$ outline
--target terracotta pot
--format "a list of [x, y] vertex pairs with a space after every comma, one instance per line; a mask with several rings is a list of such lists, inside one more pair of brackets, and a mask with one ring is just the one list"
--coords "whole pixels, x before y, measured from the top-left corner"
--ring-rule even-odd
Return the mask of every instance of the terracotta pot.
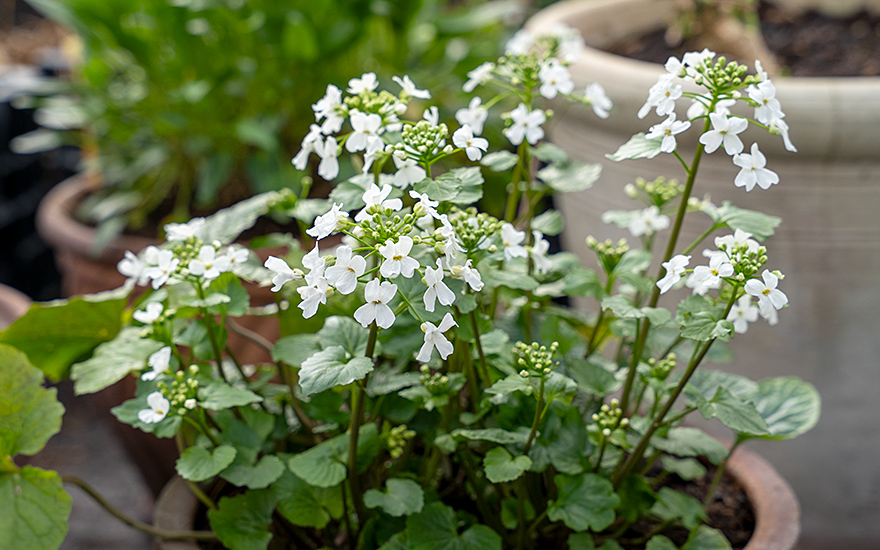
[[[746, 145], [759, 140], [769, 168], [780, 174], [780, 185], [748, 193], [732, 184], [738, 170], [723, 151], [703, 156], [694, 196], [709, 195], [715, 204], [730, 199], [735, 205], [779, 216], [784, 220], [768, 243], [770, 267], [789, 275], [779, 286], [790, 298], [790, 307], [780, 313], [779, 326], [761, 326], [737, 336], [732, 344], [738, 360], [723, 369], [756, 378], [794, 374], [816, 385], [823, 398], [823, 415], [817, 427], [804, 437], [782, 444], [756, 446], [791, 482], [804, 503], [805, 533], [818, 549], [835, 540], [860, 548], [876, 548], [880, 540], [880, 522], [864, 520], [877, 517], [876, 493], [868, 489], [849, 491], [842, 488], [864, 488], [865, 479], [876, 479], [876, 457], [880, 451], [880, 439], [864, 435], [876, 432], [876, 419], [880, 417], [880, 401], [874, 396], [880, 380], [876, 357], [880, 356], [877, 316], [880, 304], [876, 273], [880, 272], [880, 91], [880, 77], [843, 78], [773, 78], [798, 154], [785, 152], [782, 139], [754, 127], [742, 135]], [[685, 180], [682, 168], [673, 156], [662, 154], [654, 159], [614, 163], [604, 158], [637, 133], [662, 120], [653, 113], [641, 121], [635, 116], [664, 67], [603, 52], [598, 48], [660, 27], [673, 16], [676, 0], [592, 0], [558, 3], [537, 14], [527, 26], [537, 33], [561, 21], [579, 29], [589, 45], [582, 59], [570, 68], [579, 89], [594, 81], [602, 84], [615, 104], [609, 119], [600, 121], [589, 109], [572, 108], [556, 117], [548, 138], [580, 161], [602, 163], [602, 176], [590, 191], [567, 195], [558, 202], [567, 222], [562, 245], [593, 266], [596, 258], [583, 242], [588, 234], [601, 239], [631, 237], [626, 231], [601, 223], [600, 215], [607, 210], [638, 208], [624, 195], [623, 186], [641, 176], [649, 180], [661, 175]], [[705, 217], [693, 214], [681, 237], [682, 249], [705, 228]], [[685, 159], [691, 159], [699, 132], [693, 131], [679, 136], [679, 151]], [[751, 115], [753, 110], [741, 105], [740, 114]], [[689, 102], [680, 102], [680, 119]], [[665, 249], [662, 233], [656, 249]], [[880, 7], [878, 0], [861, 2]]]
[[4, 328], [26, 313], [31, 304], [31, 300], [25, 295], [19, 291], [11, 287], [0, 284], [0, 329]]
[[[735, 451], [727, 466], [728, 472], [735, 477], [745, 491], [753, 508], [756, 519], [755, 531], [744, 550], [793, 550], [800, 534], [800, 508], [794, 493], [788, 484], [769, 463], [753, 452], [740, 448]], [[155, 504], [153, 521], [157, 527], [170, 530], [190, 530], [194, 528], [194, 522], [199, 504], [184, 480], [175, 476], [162, 491]], [[166, 541], [158, 544], [159, 550], [198, 550], [199, 546], [192, 542]]]

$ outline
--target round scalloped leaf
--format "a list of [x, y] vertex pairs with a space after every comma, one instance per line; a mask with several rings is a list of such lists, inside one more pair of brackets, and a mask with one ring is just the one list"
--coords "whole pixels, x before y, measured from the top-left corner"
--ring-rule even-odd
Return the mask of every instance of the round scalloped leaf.
[[61, 480], [57, 473], [26, 466], [17, 472], [0, 474], [0, 548], [9, 549], [17, 548], [39, 550], [53, 550], [59, 547], [67, 532], [67, 522], [71, 509], [71, 497], [63, 490]]
[[759, 436], [764, 439], [775, 439], [782, 440], [796, 437], [812, 429], [817, 423], [821, 407], [821, 399], [814, 386], [796, 377], [780, 377], [759, 381], [757, 390], [751, 397], [756, 408], [767, 424], [770, 435]]

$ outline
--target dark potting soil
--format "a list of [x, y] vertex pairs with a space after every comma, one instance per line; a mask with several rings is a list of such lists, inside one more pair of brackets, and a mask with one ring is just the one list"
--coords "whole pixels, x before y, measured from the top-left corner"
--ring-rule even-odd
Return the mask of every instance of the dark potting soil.
[[[832, 17], [812, 10], [799, 14], [791, 14], [768, 2], [761, 2], [760, 13], [763, 37], [769, 49], [776, 55], [784, 74], [797, 77], [844, 76], [880, 76], [880, 16], [862, 11], [846, 17]], [[670, 46], [664, 39], [665, 29], [659, 29], [650, 33], [606, 48], [608, 52], [649, 62], [664, 63], [671, 56], [679, 56], [695, 48], [686, 42], [678, 46]], [[754, 60], [740, 60], [751, 65]]]

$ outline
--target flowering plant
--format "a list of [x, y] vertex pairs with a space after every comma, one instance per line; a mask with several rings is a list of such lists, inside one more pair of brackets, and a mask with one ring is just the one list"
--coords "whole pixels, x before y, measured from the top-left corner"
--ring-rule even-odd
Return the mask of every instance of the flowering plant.
[[[646, 207], [606, 213], [606, 221], [629, 229], [639, 247], [586, 237], [599, 262], [595, 271], [565, 252], [551, 253], [547, 237], [561, 232], [563, 220], [544, 200], [553, 193], [588, 189], [599, 176], [599, 167], [571, 161], [560, 148], [541, 142], [551, 112], [538, 103], [563, 96], [608, 117], [611, 104], [598, 83], [577, 94], [566, 65], [576, 58], [582, 41], [571, 29], [559, 29], [548, 37], [517, 33], [502, 58], [473, 69], [465, 91], [501, 90], [485, 102], [478, 96], [456, 114], [456, 131], [438, 122], [434, 108], [415, 109], [432, 97], [406, 77], [395, 79], [397, 93], [382, 89], [373, 73], [350, 80], [345, 92], [332, 85], [314, 107], [316, 121], [293, 162], [303, 170], [315, 153], [320, 177], [334, 181], [341, 171], [339, 156], [347, 152], [360, 173], [337, 183], [327, 200], [281, 192], [262, 194], [206, 219], [166, 226], [168, 242], [122, 259], [118, 269], [130, 279], [119, 291], [35, 309], [2, 335], [48, 372], [63, 362], [56, 355], [36, 353], [26, 336], [66, 333], [97, 321], [82, 312], [126, 322], [107, 330], [91, 357], [72, 368], [77, 393], [97, 392], [133, 372], [139, 379], [136, 397], [113, 410], [120, 421], [179, 443], [177, 471], [207, 507], [211, 531], [176, 533], [149, 531], [164, 537], [215, 538], [233, 550], [267, 548], [272, 540], [300, 547], [463, 549], [533, 548], [542, 543], [558, 548], [728, 548], [724, 535], [707, 524], [706, 511], [730, 454], [745, 440], [793, 438], [815, 425], [819, 404], [815, 389], [795, 377], [758, 381], [699, 367], [724, 355], [718, 348], [762, 317], [774, 325], [787, 300], [762, 242], [781, 220], [756, 212], [693, 198], [702, 154], [729, 154], [741, 171], [733, 183], [750, 191], [778, 183], [756, 144], [746, 150], [739, 135], [749, 123], [789, 137], [770, 80], [706, 51], [671, 60], [640, 115], [655, 111], [666, 119], [610, 154], [612, 161], [675, 154], [685, 170], [686, 184], [663, 178], [635, 182], [627, 191]], [[279, 235], [250, 244], [286, 244], [288, 251], [262, 259], [235, 239], [261, 215], [288, 216], [304, 224], [303, 244]], [[508, 199], [502, 219], [477, 210], [485, 170], [509, 174]], [[686, 480], [706, 476], [708, 463], [716, 469], [704, 503], [663, 484], [671, 473]], [[691, 412], [719, 420], [736, 434], [730, 447], [681, 422]], [[516, 150], [491, 150], [481, 127], [496, 105], [506, 123], [504, 135]], [[282, 336], [275, 343], [241, 325], [241, 316], [278, 316]], [[246, 365], [228, 338], [234, 332], [265, 348], [266, 360]], [[676, 135], [702, 125], [700, 145], [690, 163], [678, 152]], [[703, 213], [705, 231], [685, 247], [678, 243], [686, 213]], [[242, 281], [271, 285], [276, 302], [253, 307]], [[0, 474], [22, 480], [37, 474], [6, 459]], [[565, 298], [594, 299], [599, 311], [578, 311], [564, 306]], [[461, 154], [477, 165], [443, 171], [444, 158]], [[719, 229], [703, 265], [691, 254]], [[42, 444], [17, 445], [13, 442], [1, 455], [35, 452]], [[675, 119], [678, 98], [694, 101], [684, 120]], [[736, 102], [754, 107], [754, 118], [732, 114]], [[686, 294], [675, 307], [661, 305], [661, 295]], [[701, 87], [699, 92], [683, 91], [682, 79]], [[653, 250], [668, 229], [665, 251]]]

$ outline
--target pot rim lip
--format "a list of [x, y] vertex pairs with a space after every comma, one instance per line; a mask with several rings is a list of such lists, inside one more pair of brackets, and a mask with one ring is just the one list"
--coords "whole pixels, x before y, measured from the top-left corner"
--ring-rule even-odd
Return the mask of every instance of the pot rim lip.
[[79, 173], [70, 177], [53, 187], [40, 203], [37, 210], [36, 221], [38, 232], [45, 240], [56, 248], [68, 248], [79, 254], [98, 259], [105, 262], [117, 262], [127, 251], [138, 252], [150, 245], [158, 244], [157, 240], [139, 236], [122, 234], [115, 237], [101, 250], [97, 252], [95, 244], [99, 238], [97, 230], [77, 220], [73, 213], [77, 204], [87, 195], [100, 189], [100, 184], [86, 173]]
[[[728, 461], [727, 470], [735, 477], [748, 497], [756, 518], [755, 528], [744, 550], [789, 550], [794, 548], [800, 534], [800, 508], [795, 494], [789, 485], [770, 463], [754, 452], [747, 449], [737, 448]], [[198, 507], [198, 502], [183, 479], [174, 475], [157, 498], [154, 510], [154, 521], [156, 526], [164, 529], [181, 530], [193, 529], [192, 520]], [[198, 547], [191, 543], [178, 543], [165, 542], [162, 550], [194, 550]], [[175, 502], [184, 513], [164, 513], [164, 508]]]
[[26, 313], [30, 307], [32, 303], [31, 299], [26, 295], [17, 289], [8, 285], [0, 284], [0, 329], [4, 328]]
[[[622, 4], [639, 5], [648, 3], [674, 5], [671, 0], [563, 0], [541, 10], [529, 19], [525, 28], [543, 27], [548, 28], [552, 23], [568, 21], [572, 16], [609, 9], [623, 9]], [[815, 89], [840, 88], [855, 88], [864, 93], [870, 91], [880, 92], [880, 76], [844, 76], [802, 77], [777, 75], [772, 78], [778, 92], [787, 93], [809, 93]], [[645, 61], [606, 52], [594, 46], [587, 44], [580, 59], [572, 64], [573, 68], [592, 64], [624, 66], [629, 71], [639, 73], [647, 78], [654, 78], [666, 72], [662, 64]]]

